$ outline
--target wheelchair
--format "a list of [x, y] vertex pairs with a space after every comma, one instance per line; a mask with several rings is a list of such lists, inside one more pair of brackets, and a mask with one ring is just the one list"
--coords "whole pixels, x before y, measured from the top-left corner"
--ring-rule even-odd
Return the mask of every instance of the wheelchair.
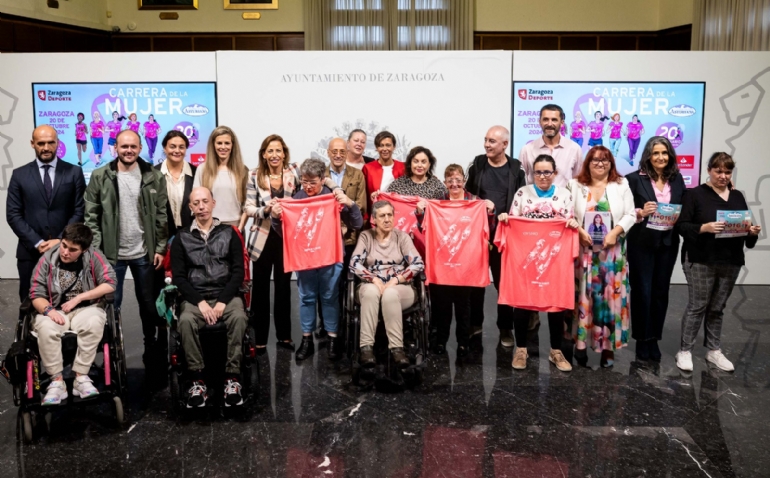
[[[213, 325], [205, 325], [198, 331], [205, 364], [204, 373], [204, 381], [210, 388], [207, 408], [225, 404], [220, 389], [210, 386], [214, 384], [222, 384], [224, 380], [224, 371], [226, 366], [227, 330], [225, 322], [219, 322]], [[177, 289], [166, 293], [166, 302], [171, 308], [173, 317], [170, 324], [168, 337], [169, 365], [169, 383], [172, 406], [176, 414], [186, 410], [186, 390], [183, 385], [187, 383], [187, 365], [178, 326], [179, 316], [178, 311], [182, 301]], [[255, 402], [259, 392], [260, 374], [259, 363], [257, 359], [254, 328], [248, 309], [250, 303], [251, 283], [249, 270], [250, 260], [244, 245], [244, 256], [245, 272], [244, 281], [238, 295], [243, 301], [249, 321], [242, 343], [241, 375], [240, 380], [244, 403], [239, 407], [245, 409], [247, 404]], [[169, 246], [166, 261], [166, 283], [171, 285], [173, 276], [170, 268], [170, 248]], [[238, 229], [235, 228], [243, 243], [243, 237]]]
[[77, 349], [77, 334], [71, 330], [62, 334], [61, 343], [65, 368], [64, 377], [69, 396], [57, 406], [42, 406], [41, 402], [50, 381], [50, 376], [43, 371], [36, 335], [32, 327], [32, 321], [37, 314], [28, 298], [22, 303], [13, 343], [2, 367], [3, 372], [13, 387], [13, 400], [15, 405], [19, 407], [18, 420], [19, 429], [25, 442], [30, 442], [34, 439], [38, 416], [44, 414], [46, 427], [50, 429], [52, 412], [70, 407], [90, 405], [107, 401], [111, 402], [115, 419], [120, 426], [125, 422], [124, 406], [127, 393], [127, 372], [122, 323], [120, 313], [116, 311], [113, 304], [115, 294], [109, 293], [97, 303], [107, 312], [104, 333], [97, 349], [97, 357], [91, 367], [89, 374], [100, 394], [94, 397], [83, 399], [72, 394], [72, 384], [74, 373], [67, 373], [67, 367], [73, 363]]
[[357, 293], [357, 286], [361, 281], [349, 270], [347, 277], [348, 282], [347, 289], [343, 302], [343, 328], [347, 338], [345, 342], [346, 352], [350, 362], [352, 381], [354, 385], [360, 385], [362, 380], [369, 381], [381, 379], [396, 385], [417, 386], [423, 383], [429, 348], [429, 333], [431, 308], [429, 292], [425, 283], [426, 279], [424, 272], [420, 272], [412, 281], [416, 290], [415, 301], [413, 305], [402, 311], [404, 351], [410, 362], [408, 366], [402, 369], [396, 366], [387, 345], [387, 337], [385, 333], [381, 308], [376, 332], [374, 350], [378, 365], [372, 370], [366, 370], [359, 364], [360, 348], [360, 305]]

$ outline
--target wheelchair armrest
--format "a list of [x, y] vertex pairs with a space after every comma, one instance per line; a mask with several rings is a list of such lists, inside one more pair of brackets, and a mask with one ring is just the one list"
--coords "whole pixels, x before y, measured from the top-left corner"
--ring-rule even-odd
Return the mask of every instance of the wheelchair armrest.
[[30, 313], [33, 310], [32, 303], [31, 299], [28, 297], [24, 299], [24, 301], [20, 304], [19, 309], [21, 315], [25, 315]]
[[108, 304], [113, 304], [114, 302], [115, 296], [114, 292], [112, 292], [105, 294], [103, 297], [104, 301]]
[[420, 271], [415, 277], [415, 280], [418, 282], [424, 282], [427, 280], [426, 275], [424, 271]]

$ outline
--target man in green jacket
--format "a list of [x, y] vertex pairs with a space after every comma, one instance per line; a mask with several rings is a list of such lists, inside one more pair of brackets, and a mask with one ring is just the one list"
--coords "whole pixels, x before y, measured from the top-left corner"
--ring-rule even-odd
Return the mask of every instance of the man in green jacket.
[[85, 193], [85, 223], [94, 233], [93, 244], [102, 251], [114, 268], [117, 278], [117, 288], [115, 292], [115, 309], [121, 308], [124, 281], [127, 269], [131, 269], [143, 328], [145, 351], [143, 358], [146, 366], [160, 357], [147, 354], [155, 352], [159, 355], [165, 348], [165, 337], [158, 335], [158, 327], [163, 325], [156, 311], [153, 293], [153, 269], [158, 269], [162, 266], [167, 244], [167, 193], [165, 177], [139, 156], [142, 149], [139, 135], [129, 129], [119, 133], [116, 139], [117, 158], [93, 172]]

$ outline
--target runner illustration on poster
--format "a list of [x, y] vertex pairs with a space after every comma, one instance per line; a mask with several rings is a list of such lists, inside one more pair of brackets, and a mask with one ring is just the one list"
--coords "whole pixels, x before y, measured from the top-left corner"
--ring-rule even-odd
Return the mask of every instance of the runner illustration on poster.
[[90, 124], [91, 137], [91, 141], [94, 151], [94, 165], [99, 166], [101, 162], [101, 157], [103, 153], [103, 135], [105, 131], [105, 124], [101, 117], [100, 111], [94, 111], [92, 114], [93, 120]]
[[128, 121], [126, 125], [126, 128], [139, 134], [140, 129], [142, 124], [138, 121], [136, 113], [131, 113], [128, 117]]
[[603, 139], [605, 126], [604, 125], [604, 121], [609, 118], [605, 116], [601, 111], [596, 111], [594, 114], [594, 120], [588, 124], [588, 128], [590, 133], [588, 144], [589, 147], [599, 146], [603, 145]]
[[145, 140], [148, 147], [148, 158], [149, 162], [154, 164], [154, 155], [157, 145], [158, 134], [161, 130], [160, 125], [155, 120], [154, 115], [150, 114], [147, 121], [143, 124], [143, 131], [145, 136]]
[[109, 132], [109, 137], [108, 142], [110, 153], [112, 158], [116, 158], [116, 139], [118, 134], [122, 129], [122, 121], [126, 118], [119, 115], [118, 111], [113, 111], [112, 116], [112, 121], [107, 123], [107, 129]]
[[78, 156], [78, 165], [82, 167], [82, 154], [87, 152], [87, 146], [88, 126], [84, 122], [85, 117], [83, 113], [77, 113], [77, 122], [75, 126], [76, 136], [76, 144]]
[[570, 139], [582, 147], [584, 140], [584, 136], [587, 126], [583, 119], [582, 114], [579, 110], [574, 113], [574, 121], [571, 123], [570, 128], [571, 134]]
[[633, 115], [631, 121], [626, 128], [627, 141], [629, 146], [629, 165], [634, 165], [634, 160], [641, 140], [641, 136], [645, 133], [643, 124], [639, 120], [638, 115]]

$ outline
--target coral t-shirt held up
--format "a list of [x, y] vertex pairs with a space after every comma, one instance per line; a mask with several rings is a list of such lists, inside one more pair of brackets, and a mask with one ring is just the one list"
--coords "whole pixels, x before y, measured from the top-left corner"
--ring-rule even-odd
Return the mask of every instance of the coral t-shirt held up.
[[286, 272], [314, 269], [331, 265], [343, 261], [340, 211], [341, 207], [333, 195], [328, 194], [304, 199], [279, 199], [282, 209], [282, 223], [284, 266]]
[[509, 217], [508, 224], [500, 223], [497, 228], [494, 243], [502, 253], [501, 276], [498, 303], [535, 311], [554, 312], [574, 309], [575, 301], [574, 261], [579, 252], [578, 231], [567, 227], [567, 221], [562, 219], [538, 220], [514, 217]]

